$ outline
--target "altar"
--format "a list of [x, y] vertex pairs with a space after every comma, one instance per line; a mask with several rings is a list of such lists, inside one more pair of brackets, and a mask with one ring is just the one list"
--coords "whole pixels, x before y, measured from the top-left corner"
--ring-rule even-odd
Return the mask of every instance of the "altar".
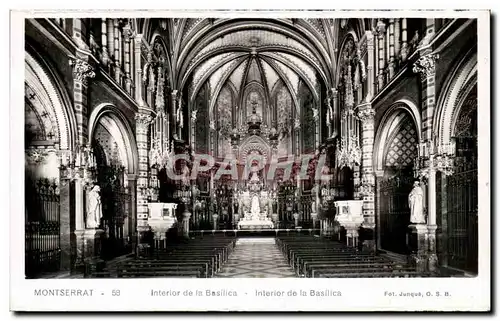
[[238, 223], [238, 229], [252, 230], [257, 229], [271, 229], [275, 227], [269, 216], [269, 197], [266, 191], [263, 187], [256, 171], [254, 171], [247, 187], [247, 190], [241, 193], [241, 197], [243, 212], [243, 218]]
[[242, 220], [238, 224], [238, 229], [271, 229], [275, 226], [268, 216], [267, 211], [260, 211], [260, 202], [258, 196], [254, 195], [251, 201], [251, 212], [245, 212]]

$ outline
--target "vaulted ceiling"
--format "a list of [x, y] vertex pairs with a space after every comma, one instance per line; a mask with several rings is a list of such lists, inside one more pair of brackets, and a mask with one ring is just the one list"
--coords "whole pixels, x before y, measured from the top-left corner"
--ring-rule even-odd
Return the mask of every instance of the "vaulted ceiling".
[[[320, 100], [321, 88], [331, 88], [335, 78], [340, 34], [339, 30], [344, 28], [348, 23], [346, 19], [268, 19], [244, 17], [240, 18], [194, 18], [152, 19], [138, 22], [138, 27], [153, 39], [155, 34], [160, 35], [169, 54], [170, 76], [171, 87], [188, 94], [182, 98], [192, 102], [202, 87], [208, 83], [211, 104], [215, 102], [222, 88], [227, 85], [237, 96], [241, 97], [245, 86], [251, 83], [258, 83], [264, 88], [267, 98], [271, 97], [274, 88], [279, 84], [285, 86], [293, 98], [298, 95], [300, 81], [310, 90], [315, 100]], [[364, 29], [365, 23], [361, 18], [359, 22], [354, 22], [356, 33]]]

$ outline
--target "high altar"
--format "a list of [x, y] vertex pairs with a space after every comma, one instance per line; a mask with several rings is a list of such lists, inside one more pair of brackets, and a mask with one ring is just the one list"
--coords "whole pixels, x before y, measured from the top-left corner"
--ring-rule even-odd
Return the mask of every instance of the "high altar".
[[[241, 193], [244, 212], [243, 210], [244, 216], [238, 223], [238, 229], [272, 229], [274, 225], [269, 216], [270, 211], [268, 207], [269, 201], [267, 192], [261, 183], [256, 171], [254, 171], [245, 191]], [[261, 203], [263, 206], [263, 211], [261, 208]]]

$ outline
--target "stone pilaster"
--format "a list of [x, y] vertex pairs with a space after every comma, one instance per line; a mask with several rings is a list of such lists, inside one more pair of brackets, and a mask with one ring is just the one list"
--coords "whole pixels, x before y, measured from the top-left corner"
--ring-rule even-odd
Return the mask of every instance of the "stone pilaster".
[[428, 53], [421, 56], [415, 63], [413, 67], [413, 72], [419, 74], [421, 79], [422, 115], [422, 141], [427, 142], [432, 140], [432, 122], [435, 105], [435, 70], [436, 60], [440, 57], [436, 54]]
[[94, 67], [87, 62], [88, 56], [83, 56], [70, 59], [69, 63], [73, 69], [73, 98], [75, 115], [76, 117], [78, 138], [76, 143], [80, 146], [83, 146], [87, 144], [88, 130], [88, 103], [87, 99], [89, 80], [95, 77]]
[[360, 194], [363, 200], [363, 214], [364, 220], [362, 227], [364, 232], [362, 236], [363, 242], [363, 246], [373, 250], [375, 249], [375, 241], [374, 237], [375, 233], [375, 177], [373, 171], [373, 155], [374, 133], [374, 118], [375, 112], [369, 103], [362, 105], [358, 107], [358, 117], [361, 121], [362, 125], [362, 144], [361, 179]]
[[139, 230], [142, 228], [147, 227], [148, 212], [147, 201], [147, 192], [149, 187], [148, 180], [148, 172], [149, 168], [148, 157], [148, 138], [149, 126], [152, 120], [151, 112], [146, 110], [142, 110], [135, 115], [136, 125], [136, 137], [139, 159], [139, 168], [137, 176], [137, 225]]
[[428, 147], [424, 155], [420, 155], [419, 163], [420, 165], [418, 176], [424, 179], [427, 184], [427, 210], [428, 216], [427, 220], [428, 230], [427, 239], [429, 240], [428, 255], [428, 268], [430, 272], [435, 272], [437, 268], [437, 259], [435, 242], [436, 238], [436, 171], [440, 169], [435, 167], [435, 150], [433, 134], [432, 121], [434, 115], [435, 103], [435, 70], [436, 62], [439, 56], [430, 52], [430, 48], [421, 48], [421, 56], [415, 63], [413, 67], [413, 72], [420, 74], [422, 93], [421, 91], [422, 103], [422, 140]]

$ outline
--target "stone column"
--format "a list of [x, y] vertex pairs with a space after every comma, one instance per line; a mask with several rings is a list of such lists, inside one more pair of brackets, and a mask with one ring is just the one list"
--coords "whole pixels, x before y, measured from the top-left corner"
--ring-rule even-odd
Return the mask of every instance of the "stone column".
[[110, 75], [114, 74], [114, 64], [115, 52], [114, 47], [115, 49], [114, 42], [114, 32], [113, 19], [106, 19], [107, 37], [107, 47], [109, 59], [108, 60], [108, 71], [112, 74]]
[[397, 18], [395, 19], [394, 32], [394, 45], [395, 57], [396, 61], [400, 53], [401, 43], [401, 36], [400, 38], [401, 30], [401, 26], [400, 28], [401, 22], [401, 18]]
[[375, 242], [375, 179], [373, 171], [373, 155], [374, 133], [374, 118], [375, 112], [369, 103], [358, 106], [358, 116], [362, 123], [362, 161], [361, 166], [362, 170], [361, 175], [361, 184], [360, 191], [363, 201], [363, 212], [364, 222], [362, 223], [363, 233], [363, 247], [374, 251], [376, 247]]
[[135, 174], [128, 174], [128, 185], [130, 193], [130, 202], [131, 206], [130, 210], [129, 227], [129, 232], [130, 242], [133, 253], [135, 253], [136, 249], [138, 233], [137, 235], [137, 197], [137, 186], [136, 181], [137, 179]]
[[60, 240], [61, 256], [61, 260], [60, 271], [70, 271], [72, 267], [71, 265], [73, 252], [72, 254], [72, 247], [76, 247], [76, 243], [72, 243], [72, 237], [70, 221], [73, 214], [72, 208], [72, 204], [71, 186], [72, 182], [66, 177], [61, 177], [60, 182], [59, 190], [60, 202]]
[[139, 106], [144, 106], [143, 87], [143, 80], [142, 61], [141, 56], [142, 34], [137, 34], [134, 39], [134, 57], [135, 64], [134, 62], [135, 68], [135, 100], [138, 102]]
[[114, 63], [115, 61], [114, 76], [115, 80], [121, 87], [121, 75], [120, 46], [119, 27], [119, 23], [118, 19], [113, 19], [113, 28], [114, 50]]
[[72, 27], [72, 37], [73, 39], [80, 49], [82, 49], [86, 51], [90, 49], [86, 40], [87, 32], [88, 32], [85, 18], [75, 18], [71, 20], [73, 24]]
[[378, 91], [379, 91], [384, 87], [385, 83], [385, 52], [384, 35], [386, 30], [385, 23], [381, 20], [379, 20], [376, 27], [377, 27], [378, 41], [378, 47], [379, 51], [378, 56], [379, 61], [378, 62]]
[[109, 62], [109, 57], [107, 39], [107, 28], [106, 19], [104, 18], [100, 20], [102, 20], [101, 31], [101, 40], [102, 52], [101, 61], [103, 65], [107, 67]]
[[171, 104], [170, 115], [171, 117], [170, 122], [171, 126], [170, 133], [177, 133], [177, 114], [178, 94], [179, 94], [177, 90], [173, 90], [171, 94]]
[[389, 79], [393, 79], [395, 72], [395, 44], [394, 27], [395, 19], [389, 19], [389, 64], [388, 68], [389, 72]]
[[367, 45], [367, 53], [368, 57], [367, 62], [367, 92], [365, 100], [367, 102], [371, 101], [374, 95], [375, 91], [375, 72], [374, 68], [375, 58], [375, 48], [374, 44], [375, 44], [374, 36], [372, 31], [366, 31]]
[[340, 114], [339, 110], [338, 101], [338, 93], [336, 89], [332, 88], [331, 94], [332, 94], [333, 113], [332, 118], [333, 119], [332, 124], [332, 137], [339, 135], [338, 120], [339, 114]]
[[131, 78], [130, 49], [130, 45], [131, 41], [130, 40], [133, 35], [129, 25], [128, 25], [123, 28], [124, 47], [124, 58], [125, 80], [125, 89], [127, 93], [131, 94], [131, 87], [132, 83]]
[[407, 34], [407, 18], [402, 18], [402, 23], [401, 38], [402, 44], [400, 53], [401, 55], [401, 59], [403, 62], [406, 61], [409, 53], [408, 43]]
[[148, 226], [147, 221], [148, 217], [147, 196], [147, 191], [149, 187], [148, 180], [148, 138], [149, 126], [152, 120], [151, 110], [141, 110], [135, 115], [136, 125], [136, 138], [139, 158], [138, 156], [139, 164], [138, 163], [137, 185], [137, 226], [139, 232], [146, 230]]
[[378, 249], [382, 248], [381, 247], [381, 227], [380, 212], [381, 214], [380, 201], [381, 195], [380, 191], [380, 187], [383, 177], [384, 172], [382, 171], [375, 171], [375, 178], [376, 193], [377, 201], [375, 204], [375, 213], [377, 213], [376, 218], [375, 216], [376, 224], [376, 244]]

